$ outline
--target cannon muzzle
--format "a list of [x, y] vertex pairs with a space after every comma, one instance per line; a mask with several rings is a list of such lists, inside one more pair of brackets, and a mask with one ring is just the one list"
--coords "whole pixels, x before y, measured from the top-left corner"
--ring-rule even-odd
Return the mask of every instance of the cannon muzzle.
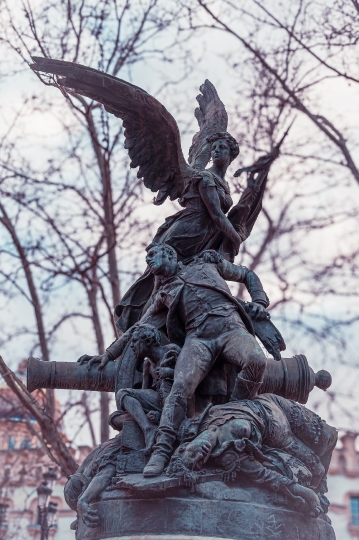
[[309, 394], [315, 386], [324, 391], [328, 389], [332, 382], [332, 378], [329, 372], [325, 370], [321, 370], [316, 373], [309, 365], [305, 355], [295, 355], [290, 358], [283, 358], [278, 362], [267, 358], [267, 363], [262, 386], [260, 393], [272, 393], [304, 404], [308, 401]]

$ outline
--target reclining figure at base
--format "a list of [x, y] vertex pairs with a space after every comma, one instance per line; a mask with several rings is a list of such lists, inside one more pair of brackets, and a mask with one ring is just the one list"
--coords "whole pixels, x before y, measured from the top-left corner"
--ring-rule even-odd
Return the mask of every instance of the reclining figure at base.
[[214, 470], [222, 469], [226, 476], [243, 474], [252, 481], [275, 491], [282, 491], [296, 502], [299, 510], [310, 513], [315, 518], [323, 511], [327, 512], [329, 503], [324, 494], [326, 490], [326, 476], [333, 450], [337, 441], [337, 430], [327, 424], [317, 415], [298, 403], [272, 394], [263, 394], [251, 400], [236, 401], [208, 408], [202, 419], [191, 421], [183, 432], [183, 438], [192, 441], [182, 444], [176, 451], [167, 470], [168, 476], [181, 476], [194, 483], [204, 471], [204, 467]]
[[76, 530], [78, 518], [81, 518], [88, 527], [97, 527], [100, 523], [100, 519], [97, 510], [89, 505], [98, 498], [104, 490], [111, 485], [112, 479], [116, 474], [116, 470], [117, 458], [121, 449], [121, 433], [114, 438], [106, 441], [90, 452], [74, 474], [69, 477], [64, 489], [64, 494], [66, 502], [71, 509], [77, 512], [77, 518], [71, 525], [71, 529]]
[[[225, 482], [244, 476], [253, 483], [283, 494], [295, 508], [316, 518], [321, 512], [327, 512], [329, 503], [325, 496], [326, 488], [326, 474], [337, 439], [337, 430], [328, 425], [317, 415], [298, 403], [272, 394], [263, 394], [252, 400], [233, 401], [224, 405], [210, 406], [197, 418], [185, 420], [180, 429], [180, 437], [185, 441], [177, 448], [166, 471], [166, 476], [182, 478], [185, 483], [192, 485], [208, 474], [220, 473]], [[116, 475], [117, 461], [121, 453], [121, 433], [114, 438], [104, 443], [89, 454], [76, 473], [70, 477], [65, 487], [65, 497], [68, 504], [89, 527], [96, 527], [100, 524], [97, 510], [90, 506], [112, 483]]]

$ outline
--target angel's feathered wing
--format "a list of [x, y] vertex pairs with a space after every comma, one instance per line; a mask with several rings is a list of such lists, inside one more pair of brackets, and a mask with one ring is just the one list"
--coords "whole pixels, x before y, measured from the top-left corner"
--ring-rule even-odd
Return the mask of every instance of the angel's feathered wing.
[[139, 167], [137, 177], [143, 179], [145, 186], [158, 194], [155, 200], [155, 204], [162, 204], [168, 196], [172, 201], [180, 196], [189, 180], [195, 172], [185, 161], [181, 147], [179, 129], [174, 118], [159, 101], [142, 89], [125, 81], [94, 69], [70, 62], [54, 60], [47, 58], [33, 57], [34, 64], [30, 67], [35, 71], [49, 73], [57, 76], [57, 85], [73, 90], [77, 93], [102, 103], [107, 111], [122, 119], [125, 130], [125, 147], [128, 151], [131, 161], [130, 167], [134, 168]]
[[211, 145], [207, 142], [207, 138], [216, 133], [227, 131], [228, 117], [224, 105], [220, 99], [214, 86], [207, 78], [204, 83], [200, 88], [201, 94], [196, 97], [200, 107], [195, 109], [195, 113], [200, 129], [200, 131], [194, 135], [189, 152], [189, 162], [190, 166], [197, 170], [204, 170], [210, 159]]

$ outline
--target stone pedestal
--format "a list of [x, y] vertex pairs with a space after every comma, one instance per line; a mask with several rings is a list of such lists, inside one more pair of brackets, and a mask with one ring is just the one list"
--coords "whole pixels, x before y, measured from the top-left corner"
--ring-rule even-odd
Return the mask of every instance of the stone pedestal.
[[315, 519], [290, 509], [285, 498], [268, 490], [225, 483], [220, 481], [214, 481], [197, 485], [193, 494], [185, 487], [168, 490], [164, 493], [143, 493], [127, 490], [118, 490], [108, 491], [103, 494], [102, 499], [92, 506], [98, 510], [102, 522], [97, 528], [88, 528], [81, 521], [76, 535], [77, 540], [189, 540], [193, 538], [204, 540], [215, 538], [238, 540], [335, 540], [335, 535], [329, 519], [325, 516]]

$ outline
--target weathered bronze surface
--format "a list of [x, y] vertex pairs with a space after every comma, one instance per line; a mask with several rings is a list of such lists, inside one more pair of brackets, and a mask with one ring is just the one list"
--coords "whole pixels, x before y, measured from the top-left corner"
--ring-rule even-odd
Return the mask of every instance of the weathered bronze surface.
[[[114, 392], [117, 373], [119, 366], [118, 362], [110, 362], [101, 370], [96, 366], [89, 371], [86, 364], [80, 364], [76, 362], [44, 362], [31, 356], [28, 361], [27, 376], [27, 387], [32, 393], [35, 389], [46, 388]], [[281, 358], [280, 362], [267, 358], [263, 381], [259, 393], [271, 393], [306, 404], [309, 394], [315, 386], [325, 391], [331, 385], [331, 377], [328, 371], [322, 370], [315, 374], [304, 355], [296, 355], [290, 358]], [[208, 395], [218, 386], [218, 377], [224, 372], [214, 369], [200, 385], [201, 394]], [[134, 385], [142, 383], [142, 373], [135, 370]]]
[[[328, 371], [313, 372], [303, 354], [282, 359], [286, 344], [267, 311], [269, 300], [259, 277], [251, 270], [233, 263], [241, 244], [248, 238], [260, 212], [270, 166], [278, 156], [282, 141], [250, 167], [238, 170], [235, 175], [247, 173], [247, 186], [234, 206], [225, 176], [229, 165], [239, 154], [239, 146], [227, 130], [228, 116], [214, 86], [206, 80], [197, 99], [200, 106], [194, 111], [199, 125], [186, 161], [181, 150], [179, 130], [173, 117], [152, 95], [127, 82], [78, 64], [35, 57], [32, 70], [52, 75], [52, 84], [65, 93], [68, 89], [100, 103], [123, 121], [126, 149], [145, 186], [157, 194], [154, 204], [177, 199], [183, 210], [167, 218], [146, 250], [147, 269], [125, 294], [115, 310], [116, 323], [121, 335], [101, 356], [84, 354], [77, 362], [44, 362], [30, 357], [28, 365], [28, 389], [55, 388], [115, 392], [116, 406], [108, 421], [119, 434], [92, 451], [65, 485], [65, 498], [71, 508], [77, 511], [77, 520], [72, 524], [78, 540], [136, 536], [169, 538], [174, 535], [252, 540], [336, 540], [327, 516], [326, 475], [338, 432], [304, 406], [314, 385], [325, 391], [332, 383]], [[252, 301], [244, 302], [232, 295], [228, 282], [244, 283]]]

